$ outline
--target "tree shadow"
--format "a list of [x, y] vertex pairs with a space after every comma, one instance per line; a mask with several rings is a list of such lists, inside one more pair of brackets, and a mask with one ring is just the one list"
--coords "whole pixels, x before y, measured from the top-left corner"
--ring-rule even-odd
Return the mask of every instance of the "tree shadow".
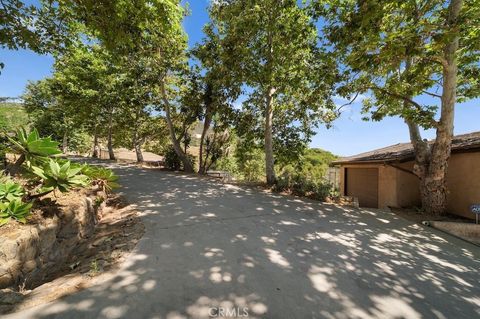
[[479, 285], [480, 253], [478, 247], [431, 229], [427, 229], [380, 210], [362, 210], [337, 206], [213, 182], [193, 176], [139, 169], [131, 166], [114, 166], [121, 178], [122, 192], [130, 202], [136, 202], [146, 228], [144, 237], [118, 272], [105, 282], [53, 303], [8, 316], [6, 318], [209, 318], [219, 315], [219, 309], [225, 309], [224, 317], [232, 317], [233, 311], [248, 311], [248, 318], [472, 318], [480, 316], [480, 289]]

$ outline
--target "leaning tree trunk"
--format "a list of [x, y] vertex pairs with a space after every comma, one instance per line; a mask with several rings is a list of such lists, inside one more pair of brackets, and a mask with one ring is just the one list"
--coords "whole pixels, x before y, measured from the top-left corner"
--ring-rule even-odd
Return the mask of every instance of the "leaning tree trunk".
[[275, 92], [275, 88], [270, 88], [267, 93], [266, 100], [265, 125], [265, 154], [266, 174], [267, 184], [271, 185], [275, 184], [276, 180], [275, 172], [274, 167], [273, 144], [273, 95]]
[[133, 143], [136, 155], [137, 161], [139, 163], [145, 162], [144, 161], [143, 153], [142, 153], [140, 140], [139, 140], [137, 132], [135, 130], [134, 134]]
[[212, 118], [212, 113], [210, 108], [211, 107], [207, 105], [205, 119], [201, 137], [200, 141], [199, 156], [199, 169], [198, 173], [201, 174], [205, 174], [207, 169], [206, 168], [206, 157], [204, 160], [204, 151], [205, 137], [206, 137], [211, 124]]
[[[428, 212], [436, 214], [445, 214], [447, 211], [447, 185], [446, 178], [449, 158], [451, 154], [451, 147], [453, 135], [454, 121], [454, 110], [456, 101], [457, 81], [458, 68], [456, 54], [459, 48], [459, 36], [458, 31], [445, 46], [443, 56], [443, 82], [441, 102], [441, 115], [436, 132], [436, 139], [432, 147], [431, 156], [431, 160], [427, 177], [425, 180], [425, 188], [427, 189], [426, 200], [424, 200], [424, 209]], [[452, 30], [457, 29], [457, 21], [463, 4], [463, 0], [451, 0], [449, 7], [447, 21], [447, 26]]]
[[[414, 170], [415, 174], [420, 178], [420, 189], [423, 209], [428, 213], [440, 215], [447, 213], [447, 181], [448, 161], [450, 157], [454, 125], [454, 110], [456, 101], [457, 79], [458, 69], [457, 64], [456, 53], [459, 47], [459, 36], [457, 30], [457, 34], [453, 36], [445, 46], [442, 59], [443, 73], [443, 83], [441, 101], [441, 116], [436, 129], [436, 138], [431, 148], [426, 142], [421, 140], [418, 128], [411, 123], [407, 122], [409, 126], [412, 142], [414, 146], [416, 155]], [[456, 30], [457, 21], [463, 2], [462, 0], [451, 0], [448, 11], [448, 15], [446, 24], [450, 30]]]
[[109, 117], [108, 136], [107, 144], [109, 155], [109, 159], [111, 160], [116, 160], [113, 148], [113, 143], [112, 138], [113, 132], [113, 109], [112, 107]]
[[162, 95], [162, 99], [164, 103], [165, 109], [165, 116], [171, 139], [173, 147], [177, 155], [183, 163], [185, 172], [191, 173], [195, 172], [193, 166], [190, 160], [186, 154], [182, 149], [179, 141], [176, 136], [174, 126], [171, 117], [170, 108], [170, 104], [167, 97], [163, 81], [163, 79], [161, 85]]

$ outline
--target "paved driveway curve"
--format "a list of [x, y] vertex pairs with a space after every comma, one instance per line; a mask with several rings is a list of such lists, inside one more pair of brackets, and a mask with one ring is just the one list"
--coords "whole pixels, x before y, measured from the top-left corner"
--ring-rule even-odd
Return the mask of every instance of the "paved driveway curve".
[[117, 168], [126, 197], [142, 212], [146, 233], [133, 253], [111, 280], [52, 303], [7, 316], [4, 318], [163, 318], [208, 318], [218, 313], [228, 317], [234, 314], [256, 318], [477, 318], [480, 313], [480, 248], [460, 240], [406, 221], [386, 212], [350, 209], [214, 183], [194, 177], [124, 166]]

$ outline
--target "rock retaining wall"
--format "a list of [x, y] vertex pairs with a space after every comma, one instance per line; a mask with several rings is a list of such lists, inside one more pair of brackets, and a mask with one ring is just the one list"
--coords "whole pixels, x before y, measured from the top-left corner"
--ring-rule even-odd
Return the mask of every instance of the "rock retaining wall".
[[98, 217], [104, 205], [98, 205], [100, 198], [104, 198], [104, 194], [80, 192], [74, 192], [57, 199], [54, 206], [46, 205], [35, 212], [35, 221], [23, 225], [13, 222], [5, 229], [0, 227], [0, 288], [32, 289], [48, 280], [48, 276], [58, 271], [65, 266], [64, 262], [75, 253], [81, 242], [93, 234]]

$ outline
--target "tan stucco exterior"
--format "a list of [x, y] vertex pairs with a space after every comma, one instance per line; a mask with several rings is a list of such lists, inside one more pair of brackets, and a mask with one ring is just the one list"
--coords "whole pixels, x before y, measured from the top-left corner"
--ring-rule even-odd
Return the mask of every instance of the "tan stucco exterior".
[[[401, 163], [391, 165], [382, 163], [350, 164], [341, 164], [340, 173], [340, 190], [341, 194], [345, 195], [345, 168], [378, 168], [378, 208], [395, 207], [407, 207], [420, 206], [420, 196], [418, 178], [408, 171], [412, 172], [413, 166], [413, 161]], [[470, 211], [470, 205], [475, 203], [480, 204], [480, 152], [470, 152], [468, 153], [456, 153], [451, 156], [448, 169], [447, 180], [449, 192], [448, 199], [448, 208], [450, 213], [474, 219], [474, 215]]]
[[448, 207], [450, 212], [469, 218], [474, 218], [474, 215], [470, 211], [470, 204], [480, 204], [480, 152], [472, 152], [470, 153], [464, 153], [454, 154], [449, 161], [448, 178], [448, 186], [449, 190], [448, 201], [449, 202]]

